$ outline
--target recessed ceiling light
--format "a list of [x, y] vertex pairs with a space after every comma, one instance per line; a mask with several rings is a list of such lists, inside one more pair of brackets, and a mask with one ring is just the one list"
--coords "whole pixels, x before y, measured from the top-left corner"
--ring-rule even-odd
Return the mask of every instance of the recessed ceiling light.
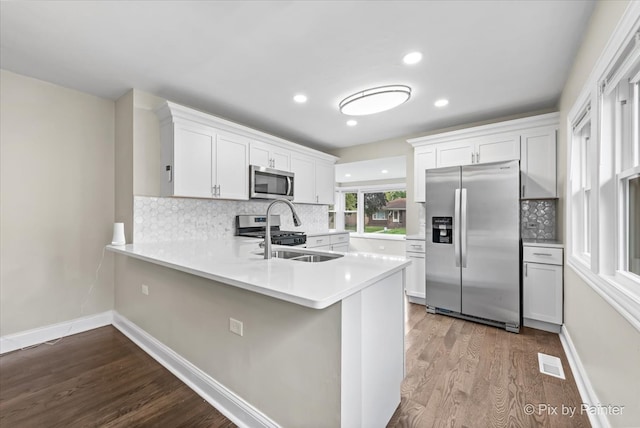
[[303, 94], [296, 94], [293, 98], [295, 102], [300, 103], [305, 103], [307, 100], [307, 96]]
[[433, 104], [437, 107], [443, 107], [449, 104], [449, 101], [446, 99], [439, 99]]
[[387, 174], [388, 172], [389, 171], [385, 169], [381, 171], [383, 174]]
[[346, 177], [351, 177], [351, 174], [350, 173], [346, 173], [345, 176]]
[[419, 52], [412, 52], [407, 54], [403, 57], [403, 62], [408, 65], [411, 65], [416, 64], [421, 61], [423, 55]]
[[396, 107], [406, 102], [411, 97], [411, 88], [404, 85], [391, 85], [368, 89], [356, 93], [342, 100], [339, 104], [339, 108], [342, 113], [347, 115], [356, 116], [367, 115], [382, 112]]
[[347, 125], [351, 127], [356, 126], [358, 122], [355, 120], [351, 119], [346, 122]]

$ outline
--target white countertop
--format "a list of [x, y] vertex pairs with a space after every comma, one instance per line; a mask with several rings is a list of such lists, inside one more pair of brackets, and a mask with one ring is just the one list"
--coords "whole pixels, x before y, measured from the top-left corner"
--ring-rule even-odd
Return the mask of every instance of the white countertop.
[[[257, 244], [263, 240], [247, 238], [236, 238], [225, 240], [195, 241], [184, 241], [157, 243], [131, 244], [124, 246], [107, 246], [107, 250], [213, 280], [311, 308], [323, 309], [339, 301], [408, 266], [412, 262], [402, 257], [363, 253], [346, 253], [343, 257], [325, 262], [311, 263], [281, 259], [266, 260], [258, 253], [262, 251]], [[315, 251], [305, 248], [305, 252], [326, 253], [328, 251]], [[281, 248], [292, 248], [274, 245], [272, 249]]]
[[534, 239], [527, 238], [522, 240], [523, 242], [523, 246], [538, 247], [560, 248], [564, 248], [564, 244], [557, 240]]

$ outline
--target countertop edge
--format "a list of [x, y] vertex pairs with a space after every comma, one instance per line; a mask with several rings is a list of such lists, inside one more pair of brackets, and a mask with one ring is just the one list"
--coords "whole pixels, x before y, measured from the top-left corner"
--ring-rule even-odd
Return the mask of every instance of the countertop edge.
[[324, 309], [340, 301], [405, 268], [412, 263], [408, 260], [365, 281], [355, 286], [321, 300], [314, 300], [285, 293], [275, 290], [259, 286], [254, 284], [236, 280], [223, 276], [204, 271], [137, 253], [128, 250], [123, 246], [106, 245], [106, 249], [111, 252], [134, 258], [140, 260], [215, 281], [259, 294], [267, 296], [313, 309]]

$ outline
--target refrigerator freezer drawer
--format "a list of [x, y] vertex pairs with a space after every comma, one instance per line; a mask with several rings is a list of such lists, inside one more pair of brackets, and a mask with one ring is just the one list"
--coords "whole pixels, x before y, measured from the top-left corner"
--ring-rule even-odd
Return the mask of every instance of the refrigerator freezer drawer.
[[540, 263], [544, 264], [563, 265], [563, 249], [559, 248], [537, 247], [539, 246], [533, 247], [523, 246], [523, 261], [526, 262]]

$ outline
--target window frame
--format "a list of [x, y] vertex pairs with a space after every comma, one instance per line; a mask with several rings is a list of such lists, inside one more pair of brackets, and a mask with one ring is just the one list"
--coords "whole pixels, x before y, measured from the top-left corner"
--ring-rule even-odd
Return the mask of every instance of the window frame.
[[[631, 138], [625, 140], [624, 129], [620, 124], [624, 119], [620, 102], [629, 100], [620, 93], [619, 83], [628, 78], [631, 83], [635, 79], [640, 80], [640, 2], [634, 2], [627, 9], [604, 51], [597, 62], [579, 96], [567, 116], [567, 166], [565, 223], [567, 227], [567, 244], [566, 265], [575, 272], [605, 300], [640, 332], [640, 277], [624, 269], [628, 246], [628, 209], [626, 202], [628, 195], [628, 180], [640, 172], [640, 149], [638, 145], [640, 101], [638, 85], [633, 89], [631, 118], [637, 122], [631, 125]], [[576, 228], [579, 218], [576, 214], [575, 182], [576, 164], [574, 125], [580, 121], [580, 114], [588, 103], [592, 106], [591, 117], [591, 140], [593, 157], [591, 161], [591, 228], [591, 258], [586, 260], [578, 251], [580, 237], [576, 235]], [[634, 158], [630, 166], [624, 166], [625, 155], [630, 149]]]
[[[343, 223], [341, 231], [348, 231], [352, 236], [357, 237], [381, 239], [400, 240], [405, 240], [406, 234], [365, 233], [364, 193], [375, 193], [393, 191], [407, 191], [406, 183], [398, 183], [396, 184], [375, 185], [367, 186], [362, 186], [336, 187], [336, 201], [342, 201], [342, 214], [336, 216], [344, 219], [344, 213], [356, 211], [348, 211], [344, 210], [344, 194], [349, 193], [357, 193], [357, 226], [356, 231], [346, 230]], [[385, 215], [385, 220], [389, 219]]]

